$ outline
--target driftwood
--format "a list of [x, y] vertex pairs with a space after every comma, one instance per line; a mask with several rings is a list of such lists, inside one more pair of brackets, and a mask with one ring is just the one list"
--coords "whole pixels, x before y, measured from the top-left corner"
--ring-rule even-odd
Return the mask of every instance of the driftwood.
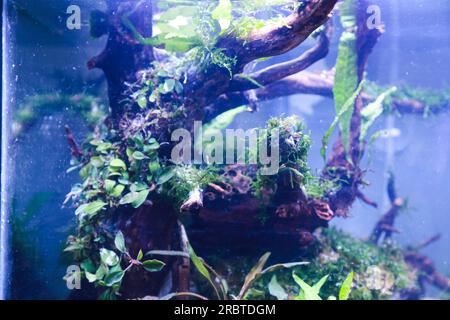
[[[408, 299], [417, 299], [424, 295], [426, 291], [425, 284], [429, 284], [434, 286], [444, 292], [450, 292], [450, 279], [438, 271], [430, 258], [420, 252], [420, 250], [441, 239], [441, 235], [435, 235], [413, 247], [408, 248], [404, 253], [404, 260], [412, 269], [418, 271], [418, 289], [410, 290], [406, 290], [401, 293], [403, 298]], [[370, 237], [370, 241], [375, 244], [380, 244], [380, 240], [387, 241], [391, 239], [393, 233], [401, 232], [395, 227], [395, 223], [400, 212], [404, 204], [405, 200], [397, 195], [394, 177], [391, 173], [388, 184], [387, 191], [391, 204], [391, 208], [383, 215], [377, 223]]]
[[[328, 54], [331, 27], [329, 17], [338, 0], [305, 0], [299, 10], [288, 17], [282, 26], [266, 27], [244, 39], [229, 33], [219, 38], [215, 46], [224, 49], [225, 53], [236, 58], [237, 62], [232, 71], [234, 76], [231, 80], [229, 71], [213, 65], [200, 72], [193, 68], [184, 89], [184, 107], [187, 111], [189, 121], [210, 119], [216, 115], [237, 106], [299, 93], [313, 94], [332, 98], [333, 72], [314, 74], [304, 70]], [[260, 210], [262, 201], [256, 198], [244, 176], [236, 176], [223, 185], [210, 184], [206, 190], [196, 190], [180, 209], [189, 214], [192, 224], [187, 231], [190, 239], [199, 247], [268, 247], [287, 248], [286, 244], [298, 244], [299, 248], [306, 247], [314, 241], [313, 232], [319, 227], [326, 227], [335, 216], [346, 216], [351, 205], [357, 198], [376, 206], [360, 192], [363, 172], [358, 165], [365, 151], [359, 142], [360, 111], [366, 102], [374, 98], [362, 92], [357, 100], [351, 126], [351, 148], [352, 165], [347, 159], [340, 141], [335, 144], [327, 165], [340, 169], [333, 178], [346, 176], [346, 183], [334, 196], [327, 200], [309, 199], [300, 186], [293, 187], [283, 183], [283, 176], [279, 177], [278, 190], [268, 210], [266, 223], [261, 223]], [[127, 95], [127, 83], [138, 82], [138, 72], [147, 69], [155, 57], [153, 48], [142, 44], [132, 37], [121, 21], [122, 15], [132, 13], [129, 17], [139, 33], [146, 37], [151, 37], [152, 23], [152, 1], [141, 1], [136, 7], [136, 1], [113, 0], [108, 2], [105, 33], [109, 36], [105, 50], [89, 62], [89, 68], [99, 68], [104, 71], [108, 84], [112, 123], [117, 127], [122, 117], [133, 115], [134, 109], [123, 102]], [[149, 203], [134, 211], [122, 213], [117, 223], [118, 228], [122, 230], [132, 253], [136, 254], [138, 250], [186, 250], [186, 242], [183, 229], [180, 225], [179, 214], [167, 203]], [[189, 261], [177, 258], [164, 258], [169, 267], [164, 274], [151, 275], [132, 272], [125, 277], [122, 291], [125, 297], [154, 296], [160, 294], [166, 279], [172, 278], [173, 290], [187, 291], [189, 281]], [[249, 74], [255, 81], [248, 81], [248, 77], [241, 77], [246, 65], [259, 58], [280, 55], [297, 47], [322, 25], [327, 26], [317, 37], [317, 44], [298, 58]], [[359, 1], [358, 22], [358, 73], [360, 82], [370, 54], [382, 32], [380, 28], [369, 30], [365, 27], [367, 1]], [[395, 101], [393, 107], [403, 112], [418, 112], [426, 107], [415, 101]], [[393, 232], [386, 229], [391, 220], [379, 227], [380, 232]], [[76, 152], [75, 146], [68, 134], [72, 152]], [[378, 231], [374, 237], [379, 241]]]

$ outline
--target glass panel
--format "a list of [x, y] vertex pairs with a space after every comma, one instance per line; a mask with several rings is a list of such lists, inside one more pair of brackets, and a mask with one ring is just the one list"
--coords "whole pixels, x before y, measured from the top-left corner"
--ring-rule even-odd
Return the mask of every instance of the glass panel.
[[[294, 0], [102, 0], [4, 0], [3, 5], [2, 133], [0, 249], [0, 299], [128, 299], [170, 296], [174, 292], [186, 292], [189, 297], [254, 299], [321, 298], [338, 297], [342, 284], [352, 282], [349, 299], [392, 299], [448, 298], [449, 245], [447, 204], [450, 174], [449, 113], [450, 6], [448, 1], [402, 0], [393, 1], [337, 0], [300, 1]], [[243, 286], [246, 275], [259, 260], [259, 267], [307, 260], [310, 265], [287, 264]], [[321, 291], [307, 289], [328, 275]]]

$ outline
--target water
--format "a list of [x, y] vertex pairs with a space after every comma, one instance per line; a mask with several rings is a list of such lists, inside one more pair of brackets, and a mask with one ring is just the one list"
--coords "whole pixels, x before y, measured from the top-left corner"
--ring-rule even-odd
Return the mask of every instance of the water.
[[[315, 221], [301, 216], [305, 208], [295, 209], [289, 198], [292, 190], [274, 196], [264, 208], [264, 198], [257, 198], [257, 178], [243, 169], [246, 176], [240, 177], [241, 168], [230, 170], [225, 179], [190, 190], [183, 189], [194, 184], [208, 166], [198, 166], [193, 173], [183, 167], [161, 185], [157, 180], [168, 178], [156, 169], [149, 181], [147, 173], [136, 187], [140, 193], [143, 182], [152, 192], [136, 212], [130, 204], [121, 204], [109, 194], [95, 193], [92, 199], [63, 203], [72, 186], [82, 182], [75, 167], [64, 131], [68, 124], [79, 147], [89, 148], [81, 144], [100, 122], [101, 114], [109, 114], [109, 91], [114, 86], [100, 69], [88, 70], [87, 62], [102, 51], [107, 42], [106, 35], [97, 39], [89, 35], [90, 11], [98, 18], [97, 33], [102, 33], [102, 12], [115, 1], [77, 1], [75, 10], [70, 0], [11, 0], [3, 2], [2, 153], [0, 244], [0, 299], [64, 299], [114, 297], [113, 288], [107, 293], [92, 289], [87, 280], [81, 281], [82, 290], [70, 290], [63, 279], [69, 266], [79, 267], [90, 258], [96, 269], [87, 271], [94, 275], [100, 262], [100, 247], [115, 250], [113, 238], [120, 229], [125, 235], [127, 250], [134, 259], [141, 250], [183, 249], [176, 239], [163, 243], [169, 233], [178, 234], [176, 217], [184, 198], [204, 192], [202, 211], [179, 216], [194, 249], [229, 281], [234, 294], [245, 274], [263, 253], [272, 251], [270, 263], [304, 261], [329, 261], [315, 268], [294, 269], [307, 282], [313, 284], [329, 272], [331, 282], [324, 287], [322, 298], [327, 298], [350, 271], [356, 271], [360, 282], [355, 283], [352, 299], [403, 299], [398, 283], [389, 288], [389, 277], [401, 278], [400, 271], [396, 274], [383, 264], [377, 265], [369, 258], [349, 267], [344, 263], [341, 245], [345, 236], [334, 234], [336, 228], [349, 233], [353, 240], [345, 243], [351, 253], [368, 251], [366, 240], [378, 221], [393, 205], [387, 191], [390, 181], [390, 172], [394, 174], [397, 193], [407, 204], [396, 219], [393, 243], [407, 256], [410, 248], [439, 233], [440, 240], [418, 251], [432, 260], [438, 273], [450, 277], [449, 222], [446, 202], [449, 196], [450, 162], [448, 95], [450, 57], [449, 22], [450, 5], [448, 1], [402, 0], [377, 0], [370, 3], [379, 7], [385, 30], [368, 61], [366, 81], [380, 86], [375, 95], [394, 84], [399, 90], [422, 87], [428, 98], [421, 92], [408, 92], [416, 100], [427, 100], [432, 107], [436, 107], [436, 96], [428, 97], [431, 92], [446, 96], [437, 102], [444, 110], [411, 114], [383, 113], [370, 129], [366, 140], [381, 130], [389, 131], [371, 144], [359, 165], [369, 186], [360, 189], [365, 196], [379, 205], [376, 209], [358, 200], [352, 201], [348, 218], [337, 217], [339, 199], [345, 202], [345, 194], [327, 190], [324, 196], [308, 196], [311, 201], [321, 199], [330, 204], [335, 216], [328, 224], [332, 231], [326, 235], [320, 233]], [[271, 117], [299, 116], [313, 143], [306, 159], [311, 174], [317, 177], [323, 176], [324, 162], [321, 156], [322, 139], [336, 115], [330, 95], [293, 94], [268, 101], [259, 101], [259, 112], [239, 114], [228, 127], [234, 129], [264, 128]], [[185, 90], [196, 90], [189, 82], [205, 64], [187, 59], [188, 72], [177, 65], [175, 74], [167, 61], [163, 64], [164, 74], [148, 74], [150, 82], [176, 80], [161, 83], [161, 101], [148, 96], [138, 102], [147, 104], [141, 109], [135, 105], [133, 111], [150, 110], [153, 103], [171, 103], [171, 108], [179, 109]], [[80, 215], [75, 215], [76, 206], [99, 199], [105, 203], [99, 213], [109, 213], [93, 246], [97, 251], [83, 252], [81, 261], [64, 252], [69, 235], [77, 235]], [[190, 12], [202, 8], [202, 17], [209, 17], [214, 9], [219, 10], [222, 20], [211, 18], [216, 28], [227, 28], [227, 8], [218, 6], [219, 1], [198, 1], [174, 14], [174, 3], [166, 7], [153, 5], [154, 20], [161, 19], [161, 12], [173, 10], [167, 26], [163, 20], [152, 32], [198, 33], [200, 29], [191, 30], [192, 22], [185, 24]], [[142, 270], [133, 266], [122, 282], [123, 298], [134, 298], [146, 295], [161, 295], [175, 289], [176, 277], [168, 281], [167, 268], [141, 281]], [[209, 43], [207, 60], [214, 56], [217, 66], [199, 78], [197, 84], [204, 85], [217, 78], [227, 83], [234, 68], [232, 60], [211, 44], [202, 28], [203, 40]], [[123, 47], [107, 66], [110, 72], [121, 70], [126, 62], [129, 76], [113, 88], [121, 96], [111, 106], [118, 114], [117, 102], [132, 95], [124, 83], [133, 81], [134, 72], [151, 66], [144, 62], [136, 69]], [[299, 75], [311, 72], [319, 74], [335, 67], [342, 28], [336, 12], [329, 54]], [[297, 58], [314, 45], [316, 40], [310, 39], [287, 52], [245, 67], [247, 73]], [[135, 161], [145, 163], [141, 172], [146, 172], [152, 153], [124, 140], [117, 154], [131, 171]], [[245, 15], [259, 20], [287, 15], [291, 7], [260, 10], [256, 1], [245, 0], [252, 12]], [[160, 140], [159, 159], [170, 156], [169, 137], [162, 129], [151, 136]], [[212, 86], [195, 95], [195, 106], [201, 106], [212, 94], [211, 104], [217, 100]], [[130, 190], [113, 175], [106, 179], [92, 172], [103, 191], [107, 182], [124, 186], [123, 197]], [[288, 290], [298, 290], [288, 272], [276, 273], [280, 284]], [[192, 270], [192, 286], [185, 288], [207, 295], [208, 289]], [[427, 292], [411, 298], [449, 298], [430, 283]], [[382, 289], [368, 289], [378, 271], [387, 278]], [[239, 195], [229, 198], [225, 183], [239, 183]], [[314, 243], [321, 243], [325, 249], [320, 259], [309, 252]], [[232, 1], [233, 15], [238, 20], [244, 1]], [[254, 286], [270, 297], [266, 289], [270, 276]], [[174, 123], [175, 128], [190, 129], [190, 118]], [[338, 137], [336, 129], [329, 139], [328, 157], [332, 152], [331, 147]], [[293, 220], [287, 223], [279, 216], [294, 211]], [[143, 122], [139, 117], [126, 126], [134, 129]], [[264, 92], [256, 86], [260, 97], [275, 92], [276, 87]], [[258, 27], [243, 28], [237, 31], [243, 36]], [[114, 151], [108, 149], [97, 156], [109, 158]], [[94, 149], [89, 149], [82, 161], [89, 161]], [[117, 212], [108, 207], [113, 201], [121, 209]], [[120, 266], [124, 270], [129, 262], [125, 255]], [[303, 181], [302, 188], [312, 193], [312, 187]], [[391, 295], [380, 294], [387, 287], [393, 291]], [[177, 114], [171, 114], [168, 121], [176, 121]], [[124, 144], [134, 150], [126, 155]], [[104, 128], [97, 128], [96, 132], [111, 133]], [[126, 28], [121, 31], [133, 37]], [[111, 171], [120, 172], [120, 165]], [[165, 55], [158, 51], [159, 60]], [[154, 191], [151, 181], [158, 185]], [[164, 260], [165, 256], [152, 256]]]

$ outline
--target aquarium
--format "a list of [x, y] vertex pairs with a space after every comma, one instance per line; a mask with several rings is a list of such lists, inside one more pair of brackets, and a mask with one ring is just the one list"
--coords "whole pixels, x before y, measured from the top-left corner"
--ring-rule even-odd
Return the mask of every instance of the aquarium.
[[450, 194], [450, 1], [413, 0], [38, 0], [4, 0], [2, 20], [2, 91], [0, 269], [0, 299], [17, 300], [389, 300], [449, 299], [450, 288], [450, 224], [448, 201]]

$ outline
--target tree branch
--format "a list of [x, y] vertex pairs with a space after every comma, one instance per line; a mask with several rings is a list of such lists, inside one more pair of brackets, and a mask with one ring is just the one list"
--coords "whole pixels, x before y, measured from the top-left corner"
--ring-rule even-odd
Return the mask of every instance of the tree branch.
[[297, 73], [306, 69], [318, 61], [326, 57], [329, 51], [330, 39], [332, 29], [329, 21], [323, 30], [318, 35], [318, 40], [316, 45], [296, 59], [274, 65], [246, 76], [240, 75], [241, 74], [235, 75], [230, 85], [229, 91], [242, 91], [259, 88]]
[[[300, 94], [306, 94], [319, 96], [332, 99], [333, 95], [334, 76], [331, 71], [319, 73], [315, 73], [303, 71], [299, 73], [285, 78], [270, 84], [262, 88], [254, 90], [258, 101], [268, 101], [283, 97]], [[442, 107], [438, 110], [450, 109], [450, 102], [442, 106], [432, 106], [418, 100], [412, 99], [393, 99], [391, 106], [391, 110], [402, 114], [424, 114], [429, 107]], [[231, 92], [222, 95], [215, 101], [214, 105], [209, 106], [209, 113], [216, 115], [239, 106], [248, 104], [249, 102], [247, 98], [243, 92]], [[362, 96], [363, 100], [366, 104], [375, 100], [377, 98], [370, 95], [366, 92], [362, 92]]]
[[[105, 49], [97, 56], [91, 59], [88, 63], [88, 69], [98, 68], [104, 71], [108, 86], [108, 91], [112, 116], [116, 123], [118, 122], [125, 111], [126, 106], [122, 103], [127, 96], [127, 83], [133, 83], [137, 81], [136, 75], [138, 71], [145, 69], [154, 59], [153, 49], [151, 46], [140, 44], [129, 32], [123, 24], [122, 17], [126, 16], [132, 21], [138, 31], [146, 37], [152, 37], [152, 1], [127, 1], [113, 0], [108, 3], [108, 8], [107, 12], [101, 14], [105, 17], [102, 28], [103, 32], [97, 35], [108, 34], [108, 40]], [[96, 21], [90, 28], [96, 28]]]
[[255, 31], [243, 38], [239, 38], [234, 34], [229, 34], [220, 38], [217, 43], [217, 47], [232, 51], [237, 58], [240, 65], [243, 66], [250, 62], [263, 57], [269, 57], [283, 54], [296, 47], [308, 38], [316, 29], [324, 24], [338, 0], [310, 0], [308, 1], [303, 1], [295, 13], [291, 15], [281, 24], [274, 25], [270, 24], [263, 28]]

